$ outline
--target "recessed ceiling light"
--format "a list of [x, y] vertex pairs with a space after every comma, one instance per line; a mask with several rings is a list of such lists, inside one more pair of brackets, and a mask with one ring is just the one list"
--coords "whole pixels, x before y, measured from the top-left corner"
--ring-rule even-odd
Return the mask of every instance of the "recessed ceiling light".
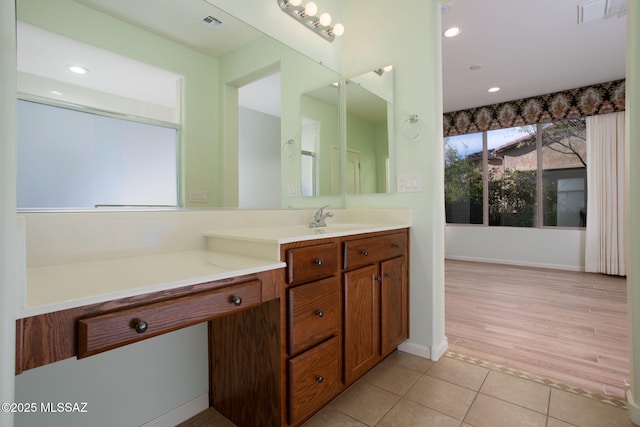
[[59, 91], [56, 90], [52, 90], [51, 92], [50, 90], [50, 94], [54, 95], [59, 96], [63, 95], [63, 93]]
[[500, 91], [500, 87], [492, 87], [488, 89], [489, 94], [490, 93], [494, 93]]
[[68, 65], [67, 68], [70, 71], [77, 74], [85, 74], [89, 72], [89, 69], [85, 67], [77, 65]]
[[449, 38], [454, 37], [460, 34], [461, 33], [461, 29], [458, 27], [451, 27], [444, 31], [443, 36]]

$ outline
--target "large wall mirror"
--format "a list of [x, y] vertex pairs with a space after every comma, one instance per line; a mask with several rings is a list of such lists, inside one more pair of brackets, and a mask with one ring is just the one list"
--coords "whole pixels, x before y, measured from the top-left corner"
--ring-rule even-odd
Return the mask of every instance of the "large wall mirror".
[[301, 110], [302, 114], [301, 125], [301, 193], [302, 197], [337, 195], [341, 193], [340, 144], [340, 106], [339, 82], [334, 82], [303, 94], [301, 98]]
[[[112, 194], [111, 198], [88, 194], [71, 202], [58, 199], [28, 202], [27, 208], [93, 208], [101, 205], [276, 208], [294, 205], [303, 193], [301, 181], [302, 159], [307, 158], [300, 138], [310, 130], [307, 124], [315, 122], [320, 134], [315, 144], [317, 159], [313, 196], [337, 196], [341, 193], [340, 173], [331, 157], [340, 158], [339, 135], [337, 110], [334, 123], [317, 116], [310, 104], [321, 102], [313, 93], [320, 88], [337, 90], [330, 85], [340, 79], [338, 74], [201, 0], [17, 0], [18, 36], [18, 93], [24, 102], [115, 118], [169, 130], [161, 161], [155, 158], [157, 136], [153, 133], [138, 148], [128, 143], [126, 149], [110, 142], [124, 131], [110, 124], [87, 122], [71, 119], [63, 125], [69, 135], [60, 137], [67, 142], [82, 128], [90, 132], [103, 131], [89, 147], [85, 136], [66, 146], [51, 146], [53, 153], [45, 153], [36, 146], [29, 149], [31, 153], [39, 153], [41, 165], [60, 157], [64, 162], [50, 170], [49, 184], [56, 191], [42, 190], [42, 194], [83, 194], [96, 187], [96, 182], [107, 184], [101, 194]], [[152, 199], [120, 197], [121, 191], [134, 189], [136, 179], [171, 187], [168, 196]], [[83, 75], [68, 74], [67, 65], [87, 66], [89, 72]], [[38, 162], [30, 164], [23, 172], [27, 178], [37, 176]], [[289, 140], [295, 141], [294, 159], [282, 155]], [[161, 164], [162, 180], [147, 169]], [[148, 195], [154, 190], [141, 186], [137, 192]], [[68, 151], [83, 145], [82, 156]], [[341, 197], [330, 201], [333, 207], [340, 207]], [[49, 131], [62, 122], [52, 118]], [[69, 183], [84, 183], [82, 187], [66, 188]], [[51, 182], [63, 174], [65, 182]], [[29, 179], [19, 179], [19, 184], [29, 185]], [[303, 124], [299, 118], [304, 116], [309, 120]], [[113, 162], [99, 165], [98, 160]], [[134, 129], [132, 139], [140, 132]]]
[[393, 150], [393, 95], [394, 91], [393, 76], [393, 66], [389, 65], [346, 80], [346, 162], [345, 185], [347, 194], [389, 193], [392, 187], [393, 165], [391, 157]]

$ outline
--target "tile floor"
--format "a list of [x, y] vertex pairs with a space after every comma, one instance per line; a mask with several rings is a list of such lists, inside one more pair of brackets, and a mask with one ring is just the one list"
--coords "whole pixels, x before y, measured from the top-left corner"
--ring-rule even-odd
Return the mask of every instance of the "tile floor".
[[[303, 427], [392, 427], [410, 427], [414, 426], [439, 427], [633, 427], [628, 419], [625, 403], [618, 399], [593, 393], [502, 366], [450, 352], [436, 363], [401, 351], [396, 351], [307, 422]], [[231, 427], [231, 423], [212, 409], [182, 424], [191, 427]]]

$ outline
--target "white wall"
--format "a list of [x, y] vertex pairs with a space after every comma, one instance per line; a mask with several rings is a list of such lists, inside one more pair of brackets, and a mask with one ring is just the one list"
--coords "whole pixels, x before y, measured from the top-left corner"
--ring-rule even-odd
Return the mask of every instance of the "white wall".
[[279, 118], [240, 106], [238, 120], [238, 174], [239, 208], [274, 209], [280, 208], [281, 202], [280, 190], [281, 186], [281, 167], [280, 130], [281, 122]]
[[[16, 235], [16, 70], [15, 2], [11, 1], [0, 1], [0, 184], [0, 255], [0, 402], [14, 402], [15, 340], [16, 289], [18, 281], [18, 275], [16, 265], [17, 240]], [[0, 411], [0, 427], [9, 427], [13, 426], [13, 414]]]
[[445, 231], [445, 253], [447, 259], [502, 263], [527, 266], [562, 269], [576, 271], [584, 271], [585, 231], [576, 229], [547, 229], [508, 227], [484, 227], [453, 225], [447, 225]]
[[[208, 367], [207, 324], [201, 324], [79, 360], [72, 358], [27, 371], [16, 377], [16, 393], [15, 398], [17, 402], [36, 402], [39, 408], [41, 402], [54, 402], [87, 403], [87, 413], [52, 413], [20, 414], [16, 416], [15, 427], [87, 427], [140, 426], [157, 418], [171, 410], [208, 394]], [[206, 405], [199, 410], [206, 409]]]

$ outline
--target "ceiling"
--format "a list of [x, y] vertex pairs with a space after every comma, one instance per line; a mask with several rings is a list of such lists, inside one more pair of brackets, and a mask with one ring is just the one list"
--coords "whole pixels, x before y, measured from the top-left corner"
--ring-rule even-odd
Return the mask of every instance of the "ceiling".
[[[615, 11], [626, 10], [626, 0], [609, 0], [610, 16], [598, 18], [607, 10], [607, 0], [455, 0], [443, 7], [442, 30], [455, 26], [463, 31], [456, 38], [442, 38], [443, 83], [444, 113], [539, 95], [625, 78], [626, 36], [626, 15]], [[580, 6], [584, 6], [586, 22], [578, 24]], [[502, 88], [498, 93], [488, 93], [487, 89], [496, 86]], [[472, 65], [480, 65], [481, 69], [471, 70]]]
[[[463, 31], [455, 38], [442, 38], [443, 84], [444, 111], [447, 112], [560, 91], [624, 78], [626, 49], [626, 16], [624, 12], [598, 19], [598, 9], [626, 10], [626, 0], [454, 0], [443, 7], [442, 29], [457, 25]], [[165, 0], [75, 0], [80, 3], [95, 8], [212, 56], [217, 57], [256, 38], [261, 34], [202, 0], [181, 1]], [[201, 20], [210, 14], [224, 22], [216, 30], [201, 24]], [[578, 25], [579, 12], [582, 8], [590, 21]], [[487, 89], [494, 86], [502, 88], [498, 93], [488, 93]], [[481, 66], [476, 70], [471, 70], [470, 66]], [[47, 52], [57, 52], [52, 46]], [[169, 75], [174, 82], [177, 76]]]

